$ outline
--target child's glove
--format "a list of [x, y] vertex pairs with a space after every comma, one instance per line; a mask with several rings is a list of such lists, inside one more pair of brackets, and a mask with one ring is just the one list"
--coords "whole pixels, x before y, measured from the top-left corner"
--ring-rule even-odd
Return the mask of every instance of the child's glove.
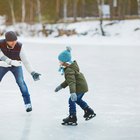
[[57, 88], [56, 86], [55, 92], [57, 92], [62, 89], [62, 86], [60, 84]]
[[42, 75], [38, 73], [33, 71], [31, 74], [34, 80], [35, 81], [40, 80], [40, 77], [38, 76]]
[[72, 101], [77, 101], [77, 97], [76, 93], [71, 93], [71, 96], [70, 97]]

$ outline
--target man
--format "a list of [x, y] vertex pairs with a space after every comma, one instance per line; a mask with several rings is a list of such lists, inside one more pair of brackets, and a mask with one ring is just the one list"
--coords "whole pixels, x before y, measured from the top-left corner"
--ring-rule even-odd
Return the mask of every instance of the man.
[[17, 41], [17, 37], [14, 31], [9, 31], [5, 33], [5, 39], [1, 39], [0, 42], [0, 82], [5, 74], [9, 71], [14, 75], [16, 82], [18, 85], [22, 94], [25, 105], [26, 111], [28, 112], [32, 111], [32, 108], [30, 96], [28, 89], [23, 77], [22, 65], [22, 61], [27, 70], [32, 76], [35, 81], [39, 80], [40, 78], [39, 79], [40, 74], [34, 71], [28, 61], [24, 53], [24, 51], [21, 43]]

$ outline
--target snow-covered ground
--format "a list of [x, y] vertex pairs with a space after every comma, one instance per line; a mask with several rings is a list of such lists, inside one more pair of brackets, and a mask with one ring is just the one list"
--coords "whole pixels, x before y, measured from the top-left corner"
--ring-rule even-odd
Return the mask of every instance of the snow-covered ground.
[[[50, 24], [43, 24], [45, 25], [39, 24], [35, 24], [31, 25], [26, 23], [18, 23], [13, 26], [13, 25], [6, 26], [4, 22], [4, 17], [0, 17], [0, 33], [10, 30], [14, 30], [15, 31], [22, 37], [28, 37], [32, 36], [37, 37], [42, 37], [44, 36], [42, 32], [44, 26], [47, 31], [48, 29], [50, 33], [48, 33], [48, 38], [53, 38], [58, 36], [58, 29], [67, 30], [76, 30], [74, 31], [78, 34], [72, 36], [75, 37], [87, 37], [96, 38], [101, 36], [100, 23], [100, 22], [95, 20], [91, 21], [80, 22], [72, 23], [68, 23]], [[113, 21], [103, 21], [103, 25], [104, 33], [105, 31], [107, 37], [124, 38], [129, 38], [127, 37], [139, 39], [140, 33], [140, 20], [136, 20], [136, 19], [134, 20], [125, 20], [117, 21], [119, 20]]]
[[[140, 90], [140, 66], [139, 62], [140, 58], [139, 51], [140, 53], [140, 46], [134, 42], [132, 46], [127, 43], [123, 44], [115, 44], [115, 41], [110, 44], [104, 39], [104, 43], [99, 41], [97, 44], [90, 40], [84, 41], [84, 39], [70, 39], [66, 38], [54, 39], [32, 39], [20, 38], [24, 45], [26, 54], [29, 60], [37, 71], [42, 74], [40, 81], [34, 82], [28, 72], [24, 69], [25, 80], [28, 86], [31, 96], [33, 107], [33, 111], [30, 113], [26, 113], [20, 92], [11, 73], [7, 73], [0, 84], [0, 140], [7, 140], [54, 140], [58, 139], [63, 140], [107, 140], [140, 140], [140, 135], [139, 131], [140, 129], [140, 100], [139, 96]], [[85, 121], [83, 117], [83, 111], [77, 106], [78, 126], [61, 126], [61, 120], [68, 115], [68, 102], [69, 92], [68, 88], [57, 93], [54, 92], [55, 87], [63, 81], [63, 76], [60, 75], [58, 71], [59, 64], [56, 56], [63, 50], [64, 50], [66, 45], [71, 45], [73, 59], [76, 59], [80, 66], [81, 70], [87, 78], [89, 86], [89, 91], [84, 98], [97, 114], [97, 117], [89, 121]]]
[[[19, 35], [20, 40], [26, 40], [26, 42], [30, 42], [30, 40], [33, 40], [33, 42], [38, 42], [39, 39], [42, 43], [48, 43], [49, 45], [54, 44], [67, 44], [67, 45], [71, 44], [76, 45], [81, 44], [88, 45], [92, 44], [97, 45], [117, 45], [115, 46], [121, 45], [125, 46], [130, 45], [128, 46], [138, 45], [139, 47], [140, 41], [140, 20], [133, 20], [113, 21], [104, 21], [103, 24], [103, 28], [106, 34], [106, 36], [105, 37], [101, 35], [100, 25], [100, 21], [90, 21], [73, 23], [65, 24], [66, 23], [56, 24], [46, 24], [46, 29], [54, 31], [52, 33], [47, 36], [49, 37], [45, 37], [41, 31], [42, 30], [42, 26], [41, 24], [37, 24], [31, 25], [24, 23], [17, 23], [16, 25], [12, 26], [7, 26], [4, 24], [4, 20], [1, 16], [0, 19], [0, 33], [4, 33], [7, 31], [11, 30], [16, 31]], [[78, 33], [75, 35], [69, 36], [69, 37], [65, 35], [58, 37], [58, 29], [70, 30], [74, 30]], [[4, 37], [4, 35], [0, 37], [0, 39]]]

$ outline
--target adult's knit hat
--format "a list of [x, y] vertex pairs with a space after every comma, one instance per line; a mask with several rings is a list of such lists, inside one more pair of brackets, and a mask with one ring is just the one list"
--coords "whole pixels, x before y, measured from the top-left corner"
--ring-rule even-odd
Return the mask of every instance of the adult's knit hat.
[[58, 57], [58, 60], [62, 62], [71, 62], [71, 47], [66, 47], [66, 50], [60, 53]]
[[5, 37], [6, 41], [16, 41], [17, 40], [17, 36], [16, 36], [15, 32], [11, 31], [9, 31], [5, 33]]

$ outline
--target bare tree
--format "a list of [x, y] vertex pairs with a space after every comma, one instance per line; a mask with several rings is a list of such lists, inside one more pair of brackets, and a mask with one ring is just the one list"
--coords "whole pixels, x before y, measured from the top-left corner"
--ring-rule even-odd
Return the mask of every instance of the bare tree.
[[104, 2], [103, 0], [97, 0], [98, 6], [99, 15], [100, 21], [100, 27], [102, 35], [103, 36], [105, 36], [105, 33], [103, 27], [103, 8], [102, 10]]
[[140, 0], [137, 0], [138, 6], [138, 14], [140, 17]]
[[37, 10], [38, 20], [40, 24], [42, 21], [41, 9], [40, 0], [36, 0], [37, 4]]
[[117, 14], [118, 0], [109, 0], [110, 10], [110, 19], [113, 20], [114, 18], [114, 16], [115, 18]]
[[110, 8], [110, 19], [112, 20], [114, 16], [114, 10], [113, 1], [111, 0], [109, 0]]
[[126, 1], [125, 0], [121, 1], [123, 0], [118, 0], [118, 15], [120, 20], [126, 19], [125, 18], [125, 10], [126, 6], [125, 3]]
[[82, 0], [82, 16], [84, 19], [85, 15], [85, 4], [86, 4], [85, 0]]
[[78, 0], [73, 0], [74, 4], [73, 9], [73, 13], [74, 21], [77, 21], [77, 4]]
[[64, 0], [63, 13], [63, 17], [65, 22], [67, 18], [67, 2], [68, 4], [67, 0]]
[[59, 18], [60, 8], [60, 0], [56, 0], [56, 13], [57, 15], [56, 20], [60, 19]]
[[7, 0], [9, 1], [10, 11], [11, 9], [12, 22], [14, 26], [16, 22], [15, 16], [14, 9], [14, 7], [13, 0]]
[[25, 20], [26, 11], [25, 6], [25, 0], [22, 0], [22, 17], [21, 22], [24, 22]]
[[126, 13], [127, 15], [131, 15], [131, 0], [127, 0], [126, 5]]
[[117, 7], [118, 0], [113, 0], [113, 7]]
[[32, 24], [33, 20], [33, 9], [34, 5], [33, 7], [34, 3], [33, 0], [30, 0], [30, 15], [29, 13], [30, 17], [29, 15], [29, 20]]

